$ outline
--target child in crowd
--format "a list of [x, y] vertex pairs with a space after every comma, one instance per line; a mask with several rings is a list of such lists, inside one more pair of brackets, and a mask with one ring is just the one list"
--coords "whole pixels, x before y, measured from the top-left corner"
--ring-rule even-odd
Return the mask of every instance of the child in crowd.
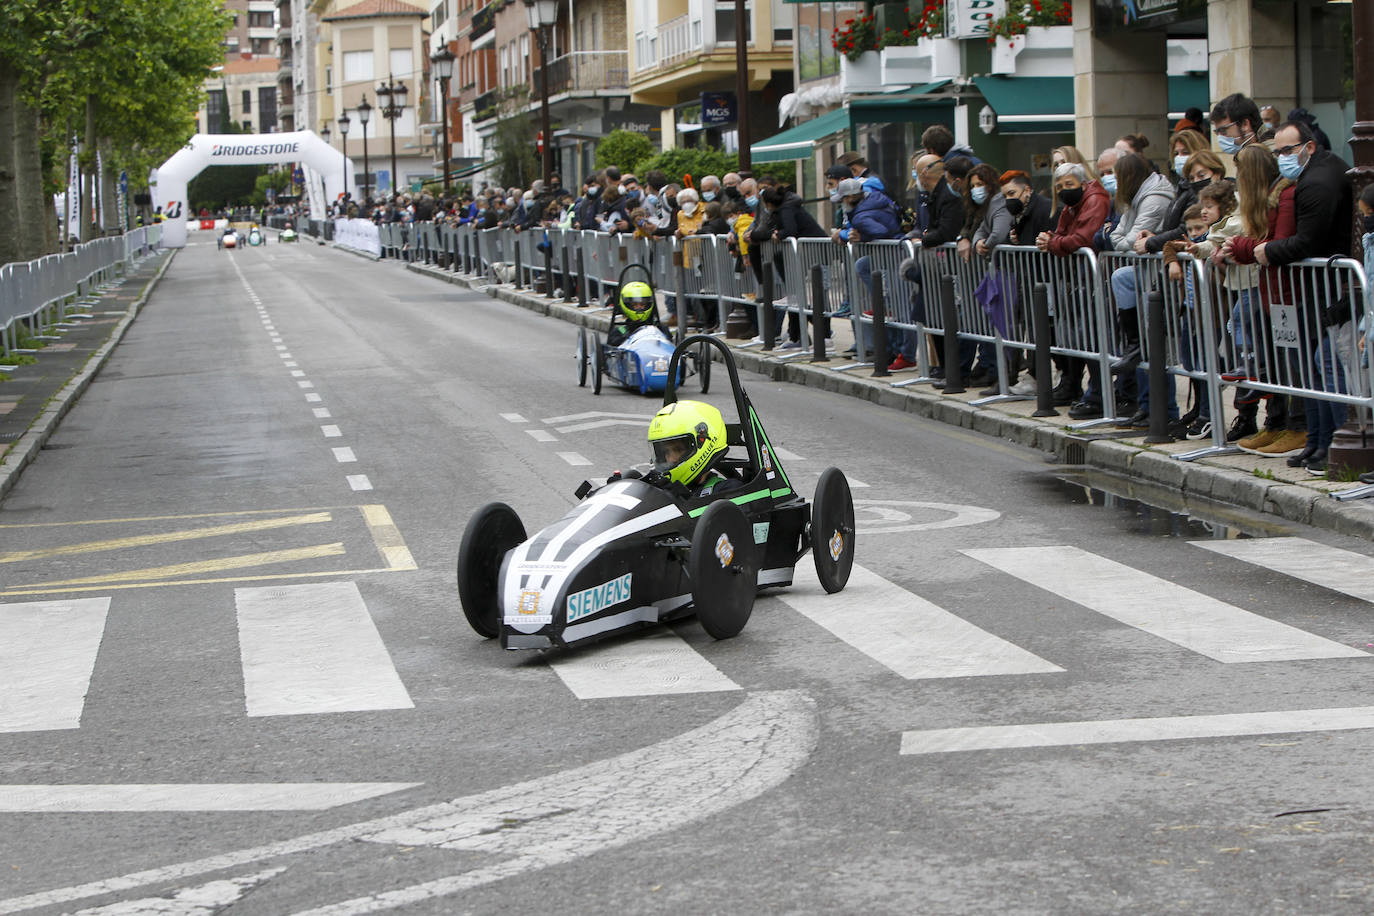
[[722, 203], [715, 201], [705, 204], [705, 219], [702, 225], [697, 231], [697, 235], [725, 235], [729, 233], [730, 227], [723, 216]]
[[[1186, 232], [1186, 240], [1177, 240], [1166, 243], [1163, 249], [1163, 259], [1166, 264], [1169, 278], [1176, 282], [1183, 282], [1184, 277], [1178, 257], [1179, 252], [1194, 253], [1196, 245], [1207, 242], [1210, 226], [1207, 219], [1208, 212], [1201, 203], [1190, 206], [1184, 213], [1184, 220]], [[1191, 299], [1192, 283], [1190, 277], [1187, 285], [1188, 295]]]
[[653, 239], [656, 226], [651, 222], [647, 208], [637, 207], [629, 212], [630, 223], [634, 228], [633, 235], [634, 239]]

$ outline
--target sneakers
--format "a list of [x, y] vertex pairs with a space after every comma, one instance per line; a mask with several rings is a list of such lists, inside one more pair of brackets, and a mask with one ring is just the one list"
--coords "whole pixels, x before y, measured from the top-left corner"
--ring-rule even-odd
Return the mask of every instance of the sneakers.
[[1253, 417], [1241, 415], [1235, 418], [1226, 435], [1226, 442], [1235, 443], [1241, 440], [1254, 435], [1258, 432], [1258, 427]]
[[1150, 419], [1149, 411], [1145, 409], [1139, 409], [1129, 417], [1124, 419], [1119, 419], [1116, 423], [1116, 428], [1123, 429], [1149, 429]]
[[1264, 457], [1277, 458], [1299, 454], [1305, 449], [1307, 442], [1307, 432], [1298, 430], [1283, 430], [1270, 443], [1259, 448], [1255, 453]]
[[1317, 451], [1306, 461], [1305, 466], [1308, 473], [1315, 477], [1326, 477], [1328, 456], [1326, 451]]
[[789, 340], [775, 347], [778, 350], [798, 350], [801, 348], [801, 344], [799, 340]]
[[1286, 465], [1291, 468], [1305, 468], [1310, 460], [1316, 455], [1318, 451], [1314, 444], [1309, 444], [1302, 452], [1286, 459]]
[[1223, 381], [1231, 382], [1250, 381], [1257, 381], [1258, 379], [1249, 368], [1241, 366], [1221, 372], [1220, 377]]
[[894, 372], [908, 369], [917, 368], [917, 363], [907, 360], [904, 355], [900, 354], [891, 363], [888, 367], [888, 371]]
[[1009, 394], [1021, 397], [1034, 397], [1038, 394], [1037, 381], [1033, 378], [1027, 377], [1009, 388]]
[[847, 304], [842, 306], [830, 315], [831, 317], [836, 319], [849, 317], [853, 314], [851, 308]]
[[1200, 440], [1210, 438], [1212, 431], [1212, 424], [1210, 419], [1198, 418], [1189, 425], [1185, 433], [1185, 438], [1189, 440]]
[[1267, 447], [1279, 438], [1283, 430], [1265, 428], [1236, 441], [1235, 445], [1243, 451], [1253, 454], [1260, 454], [1260, 449]]

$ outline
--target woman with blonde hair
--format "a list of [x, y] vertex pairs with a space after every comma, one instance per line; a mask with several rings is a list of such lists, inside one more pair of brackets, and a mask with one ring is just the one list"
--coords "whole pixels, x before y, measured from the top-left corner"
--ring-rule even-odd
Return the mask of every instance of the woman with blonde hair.
[[1209, 150], [1210, 146], [1204, 136], [1197, 130], [1186, 128], [1177, 131], [1170, 137], [1170, 148], [1173, 153], [1172, 168], [1178, 179], [1180, 186], [1188, 181], [1185, 167], [1190, 156], [1202, 150]]

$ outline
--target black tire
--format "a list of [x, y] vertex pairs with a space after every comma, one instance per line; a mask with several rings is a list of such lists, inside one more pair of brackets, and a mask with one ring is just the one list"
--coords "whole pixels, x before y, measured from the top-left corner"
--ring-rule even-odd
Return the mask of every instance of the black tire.
[[706, 395], [709, 391], [712, 359], [712, 354], [707, 344], [701, 344], [698, 349], [697, 358], [697, 367], [698, 379], [701, 393]]
[[820, 476], [812, 504], [810, 531], [811, 548], [818, 578], [827, 593], [836, 593], [844, 588], [852, 570], [855, 546], [855, 517], [850, 489], [846, 479], [839, 469], [831, 467], [824, 470]]
[[579, 328], [576, 353], [578, 386], [585, 387], [587, 378], [588, 359], [587, 348], [587, 332], [585, 328]]
[[503, 559], [508, 552], [526, 540], [526, 531], [515, 510], [503, 503], [491, 503], [482, 507], [470, 518], [460, 545], [457, 563], [457, 584], [464, 613], [473, 630], [485, 638], [493, 638], [499, 635], [501, 614], [499, 575]]
[[591, 343], [591, 354], [592, 358], [591, 365], [593, 377], [593, 394], [600, 395], [602, 386], [602, 378], [605, 368], [603, 351], [602, 346], [598, 337], [594, 336]]
[[751, 615], [757, 591], [758, 563], [751, 525], [740, 508], [726, 499], [710, 505], [696, 522], [687, 566], [696, 614], [704, 630], [715, 639], [731, 638], [741, 632]]

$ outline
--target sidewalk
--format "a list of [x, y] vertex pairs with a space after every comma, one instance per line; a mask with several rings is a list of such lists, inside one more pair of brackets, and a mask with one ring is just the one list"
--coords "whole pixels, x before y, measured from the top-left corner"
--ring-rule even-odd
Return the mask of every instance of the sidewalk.
[[[1337, 501], [1330, 494], [1363, 485], [1312, 477], [1302, 468], [1289, 468], [1283, 459], [1268, 459], [1245, 453], [1183, 462], [1169, 456], [1207, 446], [1210, 441], [1182, 441], [1146, 446], [1143, 435], [1105, 426], [1076, 432], [1068, 428], [1067, 408], [1059, 408], [1060, 417], [1034, 418], [1035, 399], [976, 406], [969, 402], [980, 399], [977, 390], [948, 396], [928, 385], [892, 386], [916, 374], [902, 371], [886, 378], [872, 378], [872, 367], [835, 371], [856, 361], [836, 355], [854, 343], [851, 322], [836, 319], [829, 363], [811, 363], [809, 355], [784, 359], [721, 337], [733, 350], [737, 365], [777, 380], [823, 389], [1005, 439], [1047, 453], [1063, 464], [1093, 467], [1156, 490], [1160, 485], [1179, 494], [1182, 499], [1236, 506], [1374, 541], [1374, 500]], [[590, 305], [584, 309], [507, 285], [496, 285], [421, 263], [406, 263], [406, 269], [462, 286], [563, 321], [605, 332], [609, 325], [609, 312]], [[1180, 404], [1186, 402], [1187, 390], [1180, 383]]]
[[79, 312], [90, 317], [73, 318], [50, 332], [56, 338], [32, 355], [37, 360], [0, 376], [0, 500], [12, 489], [24, 467], [32, 462], [59, 424], [107, 360], [175, 255], [163, 250], [145, 258]]

